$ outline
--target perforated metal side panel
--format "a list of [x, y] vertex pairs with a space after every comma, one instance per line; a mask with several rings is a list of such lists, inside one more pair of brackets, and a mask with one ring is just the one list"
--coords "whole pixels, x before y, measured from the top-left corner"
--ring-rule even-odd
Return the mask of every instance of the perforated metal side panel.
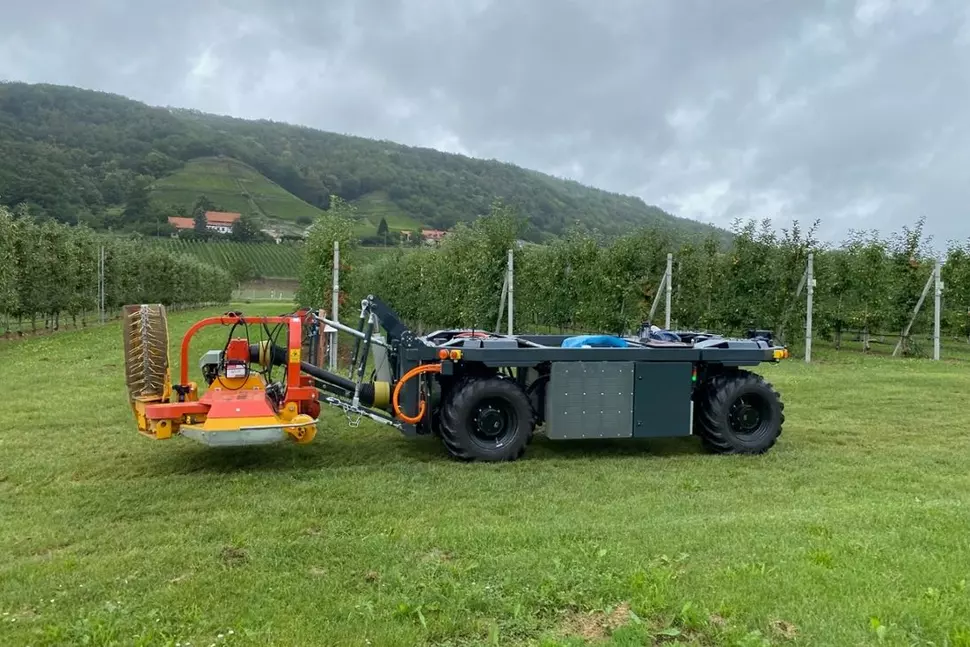
[[550, 381], [547, 387], [547, 407], [546, 416], [549, 439], [613, 438], [630, 438], [633, 432], [633, 392], [635, 371], [633, 362], [604, 361], [600, 362], [553, 362], [551, 372]]

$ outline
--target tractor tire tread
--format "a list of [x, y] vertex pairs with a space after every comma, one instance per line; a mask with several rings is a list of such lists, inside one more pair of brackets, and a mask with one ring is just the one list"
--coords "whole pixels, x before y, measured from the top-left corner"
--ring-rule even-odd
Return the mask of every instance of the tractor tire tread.
[[[720, 454], [764, 454], [774, 446], [781, 435], [785, 420], [784, 405], [779, 392], [760, 375], [744, 370], [735, 370], [716, 375], [706, 384], [700, 388], [698, 400], [698, 412], [695, 418], [695, 434], [699, 436], [704, 447], [710, 452]], [[733, 399], [743, 392], [755, 392], [767, 399], [774, 405], [775, 421], [766, 432], [760, 434], [755, 442], [743, 442], [733, 435], [727, 427], [726, 418]]]
[[[529, 398], [515, 382], [504, 378], [496, 377], [485, 378], [469, 377], [457, 381], [442, 402], [440, 413], [440, 435], [446, 450], [453, 459], [464, 462], [483, 461], [497, 462], [518, 460], [524, 454], [526, 447], [531, 443], [534, 433], [536, 416]], [[507, 451], [495, 455], [491, 455], [474, 446], [468, 437], [461, 420], [462, 412], [466, 411], [484, 394], [497, 392], [509, 398], [513, 403], [517, 401], [521, 408], [527, 407], [526, 431], [509, 443]]]

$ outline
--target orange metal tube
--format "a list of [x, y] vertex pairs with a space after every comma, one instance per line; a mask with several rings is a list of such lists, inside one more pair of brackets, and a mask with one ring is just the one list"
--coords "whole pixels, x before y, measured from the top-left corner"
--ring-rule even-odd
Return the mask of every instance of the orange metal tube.
[[[202, 328], [213, 325], [254, 324], [289, 324], [289, 336], [288, 345], [291, 351], [295, 347], [299, 353], [301, 341], [301, 329], [302, 323], [300, 317], [276, 316], [253, 317], [233, 315], [224, 315], [205, 318], [192, 325], [182, 338], [180, 353], [180, 385], [186, 385], [188, 381], [188, 352], [191, 339]], [[300, 369], [298, 360], [295, 365], [291, 362], [288, 368], [287, 377], [291, 384], [298, 384]]]
[[288, 338], [288, 348], [289, 354], [287, 368], [287, 386], [298, 386], [300, 382], [301, 367], [302, 329], [302, 321], [298, 316], [281, 318], [289, 321]]
[[414, 425], [424, 417], [426, 407], [424, 401], [419, 398], [419, 407], [416, 416], [408, 416], [401, 411], [399, 400], [400, 391], [405, 382], [418, 375], [426, 373], [441, 373], [441, 364], [424, 364], [413, 368], [404, 374], [395, 386], [392, 397], [392, 405], [394, 414], [403, 421]]

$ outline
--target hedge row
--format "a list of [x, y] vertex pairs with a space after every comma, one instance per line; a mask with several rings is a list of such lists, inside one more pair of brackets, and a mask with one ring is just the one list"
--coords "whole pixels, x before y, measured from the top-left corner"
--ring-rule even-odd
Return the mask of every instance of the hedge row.
[[[814, 326], [817, 336], [839, 340], [843, 334], [900, 334], [936, 264], [922, 231], [922, 221], [884, 238], [872, 233], [857, 233], [838, 245], [821, 245], [815, 238], [815, 225], [806, 232], [799, 225], [776, 232], [769, 222], [735, 223], [733, 244], [721, 248], [714, 239], [680, 244], [671, 232], [648, 228], [610, 241], [578, 228], [550, 245], [516, 245], [521, 219], [507, 207], [497, 206], [470, 226], [460, 226], [436, 249], [388, 254], [362, 267], [342, 267], [341, 286], [350, 305], [367, 293], [378, 294], [414, 326], [496, 328], [508, 248], [514, 248], [515, 330], [551, 330], [624, 332], [636, 330], [647, 317], [662, 280], [668, 252], [673, 254], [672, 327], [714, 330], [736, 335], [751, 327], [770, 328], [795, 347], [799, 342], [805, 319], [805, 291], [795, 298], [810, 252], [814, 254]], [[302, 300], [329, 309], [332, 242], [337, 237], [344, 249], [354, 244], [349, 234], [352, 213], [327, 214], [315, 227], [306, 251]], [[970, 247], [952, 242], [945, 252], [942, 325], [945, 335], [970, 336]], [[914, 335], [932, 330], [932, 289], [912, 331]], [[663, 294], [654, 321], [663, 325]], [[357, 316], [348, 306], [342, 314]]]
[[0, 207], [0, 314], [7, 329], [13, 321], [29, 322], [35, 327], [39, 320], [56, 327], [62, 315], [82, 319], [99, 311], [99, 263], [101, 248], [105, 248], [105, 308], [111, 314], [127, 303], [162, 303], [168, 306], [189, 306], [207, 303], [227, 303], [231, 295], [232, 281], [224, 270], [204, 264], [192, 256], [175, 254], [128, 239], [98, 235], [89, 229], [50, 222], [39, 224], [27, 217], [14, 216], [7, 210]]

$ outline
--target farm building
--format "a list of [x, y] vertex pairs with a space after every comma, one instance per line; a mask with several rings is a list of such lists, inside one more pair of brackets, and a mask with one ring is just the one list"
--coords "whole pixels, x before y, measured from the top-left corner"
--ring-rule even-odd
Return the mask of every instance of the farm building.
[[[207, 229], [220, 233], [227, 234], [231, 233], [234, 224], [242, 215], [236, 212], [227, 212], [207, 211], [205, 214]], [[194, 218], [172, 216], [168, 218], [168, 222], [179, 231], [194, 229]]]

